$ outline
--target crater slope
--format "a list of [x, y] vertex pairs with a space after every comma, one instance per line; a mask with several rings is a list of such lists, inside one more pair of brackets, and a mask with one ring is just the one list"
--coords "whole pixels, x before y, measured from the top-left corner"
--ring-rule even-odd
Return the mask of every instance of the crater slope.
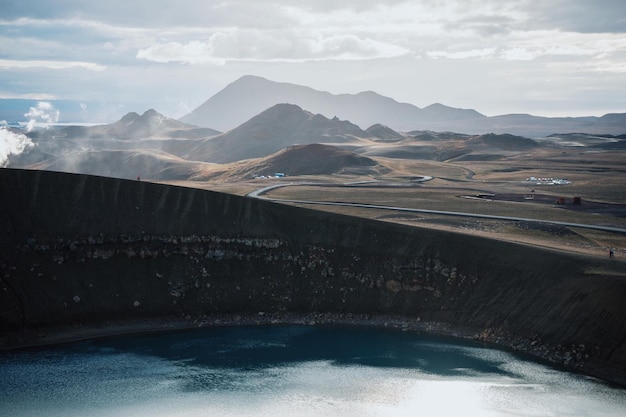
[[507, 346], [617, 382], [626, 383], [626, 318], [622, 311], [626, 290], [623, 263], [457, 233], [411, 227], [305, 209], [222, 193], [105, 177], [0, 168], [0, 306], [0, 342], [3, 349], [117, 332], [132, 321], [137, 331], [189, 326], [231, 323], [279, 323], [294, 317], [307, 317], [307, 322], [355, 322], [381, 325], [381, 317], [391, 317], [408, 328], [447, 331]]

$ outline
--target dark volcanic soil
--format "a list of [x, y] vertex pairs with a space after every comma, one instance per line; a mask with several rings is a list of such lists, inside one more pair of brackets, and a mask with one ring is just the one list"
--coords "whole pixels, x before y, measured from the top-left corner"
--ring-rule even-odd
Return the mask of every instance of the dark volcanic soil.
[[379, 317], [391, 317], [410, 328], [431, 329], [464, 329], [463, 334], [510, 347], [621, 383], [626, 383], [626, 315], [622, 306], [626, 295], [626, 266], [622, 260], [600, 259], [473, 236], [350, 217], [209, 191], [109, 178], [48, 172], [0, 169], [0, 345], [6, 348], [53, 342], [64, 338], [92, 336], [131, 328], [137, 331], [167, 327], [167, 322], [174, 327], [257, 320], [272, 323], [295, 316], [316, 322], [357, 318], [360, 323], [380, 324]]

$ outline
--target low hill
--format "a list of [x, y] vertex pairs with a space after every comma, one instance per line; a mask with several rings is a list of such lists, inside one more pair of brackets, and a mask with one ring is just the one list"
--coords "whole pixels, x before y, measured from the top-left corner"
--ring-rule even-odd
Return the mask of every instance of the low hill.
[[380, 124], [375, 124], [366, 129], [366, 133], [373, 138], [379, 139], [383, 141], [392, 142], [404, 140], [405, 138], [403, 135], [390, 128], [387, 126]]
[[409, 144], [400, 144], [392, 146], [371, 146], [362, 148], [359, 154], [363, 156], [372, 157], [380, 157], [396, 159], [415, 160], [437, 160], [439, 154], [437, 146], [431, 146], [419, 144]]
[[363, 147], [362, 155], [384, 157], [398, 159], [419, 159], [444, 161], [453, 159], [458, 160], [497, 160], [510, 156], [511, 152], [524, 151], [539, 148], [540, 144], [529, 138], [505, 134], [489, 134], [474, 136], [449, 132], [415, 131], [409, 133], [405, 140], [398, 143], [377, 146]]
[[347, 121], [342, 121], [337, 118], [329, 119], [319, 114], [315, 115], [295, 105], [289, 104], [278, 104], [268, 109], [236, 128], [216, 137], [206, 139], [189, 153], [190, 159], [219, 163], [226, 163], [240, 160], [267, 156], [284, 148], [298, 144], [327, 143], [346, 143], [369, 135], [355, 125]]
[[369, 172], [375, 172], [381, 168], [376, 161], [370, 158], [358, 155], [353, 152], [342, 149], [336, 146], [319, 144], [311, 144], [307, 145], [294, 145], [260, 160], [254, 164], [252, 174], [263, 175], [272, 175], [278, 171], [290, 175], [328, 175], [340, 173], [355, 172], [362, 174]]
[[494, 148], [507, 151], [516, 151], [527, 150], [539, 147], [540, 145], [534, 140], [524, 137], [507, 134], [497, 134], [489, 133], [491, 134], [480, 135], [472, 138], [467, 141], [467, 145], [471, 147], [484, 148]]
[[419, 130], [415, 131], [408, 132], [408, 137], [414, 140], [419, 141], [438, 141], [459, 140], [463, 140], [467, 139], [471, 137], [471, 135], [466, 134], [447, 131], [443, 132], [439, 132], [427, 130]]

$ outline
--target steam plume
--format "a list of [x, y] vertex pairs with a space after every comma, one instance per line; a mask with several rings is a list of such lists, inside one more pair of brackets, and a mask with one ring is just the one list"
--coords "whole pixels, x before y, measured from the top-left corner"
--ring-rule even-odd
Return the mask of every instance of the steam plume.
[[34, 147], [34, 143], [28, 137], [23, 134], [15, 133], [7, 128], [7, 125], [5, 121], [0, 121], [0, 167], [5, 167], [8, 161], [10, 155], [18, 155], [27, 149]]
[[30, 132], [35, 126], [36, 122], [51, 123], [55, 123], [59, 120], [60, 112], [49, 102], [43, 101], [39, 101], [36, 107], [30, 107], [28, 112], [24, 116], [30, 118], [26, 128], [27, 132]]

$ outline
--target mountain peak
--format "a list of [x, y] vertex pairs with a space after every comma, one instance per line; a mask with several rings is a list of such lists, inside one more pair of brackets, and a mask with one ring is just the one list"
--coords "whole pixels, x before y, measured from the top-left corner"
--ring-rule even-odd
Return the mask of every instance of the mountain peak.
[[147, 110], [141, 115], [135, 112], [130, 112], [125, 115], [121, 118], [119, 122], [126, 123], [124, 124], [134, 123], [138, 121], [145, 121], [156, 120], [161, 121], [167, 119], [166, 117], [155, 110], [151, 108]]
[[140, 117], [165, 117], [154, 109], [153, 108], [149, 108], [151, 109], [146, 110], [142, 116]]
[[383, 123], [396, 129], [414, 127], [400, 124], [415, 118], [420, 109], [410, 104], [400, 103], [371, 91], [362, 92], [357, 94], [334, 94], [284, 82], [277, 82], [253, 75], [245, 75], [230, 84], [193, 111], [179, 120], [195, 125], [212, 127], [224, 131], [232, 129], [279, 103], [287, 103], [294, 104], [315, 114], [320, 114], [328, 118], [336, 116], [342, 120], [348, 120], [359, 126], [365, 127], [377, 123]]
[[272, 106], [233, 130], [246, 131], [252, 131], [256, 132], [253, 136], [258, 138], [262, 136], [269, 136], [275, 138], [286, 134], [291, 135], [298, 135], [313, 132], [319, 132], [323, 131], [327, 134], [351, 134], [357, 136], [365, 136], [365, 133], [357, 126], [347, 121], [342, 121], [336, 116], [330, 119], [320, 114], [314, 114], [306, 110], [295, 104], [285, 103], [280, 103]]
[[178, 129], [183, 129], [190, 128], [191, 126], [176, 120], [168, 118], [152, 108], [147, 110], [141, 115], [135, 112], [130, 112], [125, 115], [117, 122], [108, 125], [109, 134], [114, 137], [132, 138], [147, 137], [157, 134]]
[[266, 114], [264, 113], [271, 114], [278, 113], [282, 114], [287, 113], [295, 113], [312, 114], [306, 111], [301, 107], [296, 104], [286, 103], [278, 103], [262, 112], [261, 114]]
[[474, 120], [483, 119], [487, 117], [473, 109], [466, 109], [450, 107], [440, 103], [434, 103], [422, 109], [423, 114], [428, 116], [431, 120]]
[[205, 142], [194, 151], [194, 156], [200, 160], [219, 163], [223, 163], [266, 156], [286, 147], [298, 144], [302, 145], [316, 143], [342, 143], [354, 141], [356, 137], [368, 137], [367, 133], [348, 121], [343, 121], [336, 118], [330, 119], [320, 114], [314, 114], [301, 108], [297, 105], [286, 103], [280, 103], [274, 105], [237, 127], [219, 136]]
[[366, 129], [366, 132], [373, 137], [376, 138], [388, 141], [396, 141], [404, 139], [404, 136], [397, 132], [387, 126], [380, 124], [375, 124]]
[[131, 123], [138, 119], [140, 116], [138, 113], [134, 112], [130, 112], [126, 114], [119, 120], [119, 122], [129, 124], [127, 123]]

